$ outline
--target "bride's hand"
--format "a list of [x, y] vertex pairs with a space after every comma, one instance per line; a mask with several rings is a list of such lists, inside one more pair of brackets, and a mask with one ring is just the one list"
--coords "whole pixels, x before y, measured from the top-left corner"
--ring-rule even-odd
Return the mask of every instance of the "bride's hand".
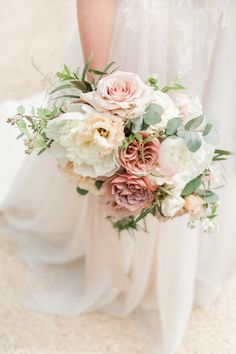
[[77, 0], [77, 13], [80, 36], [85, 63], [91, 53], [94, 53], [92, 64], [91, 66], [98, 69], [103, 70], [107, 64], [109, 59], [109, 53], [111, 44], [112, 34], [114, 22], [114, 13], [116, 2], [118, 0]]

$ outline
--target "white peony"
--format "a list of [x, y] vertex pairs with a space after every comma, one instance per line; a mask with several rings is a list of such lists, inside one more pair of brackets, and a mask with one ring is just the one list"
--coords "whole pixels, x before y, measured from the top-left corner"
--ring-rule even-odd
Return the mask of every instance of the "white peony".
[[166, 183], [174, 184], [180, 188], [184, 188], [185, 185], [204, 171], [211, 164], [214, 152], [214, 147], [207, 144], [203, 141], [201, 148], [194, 153], [189, 150], [185, 142], [182, 138], [178, 137], [168, 137], [161, 143], [159, 151], [159, 166], [163, 171], [167, 170], [174, 170], [175, 172], [171, 178], [168, 175]]
[[123, 126], [120, 121], [114, 122], [109, 117], [104, 114], [98, 113], [93, 110], [89, 106], [81, 105], [81, 112], [68, 112], [53, 120], [49, 124], [50, 131], [47, 135], [54, 140], [49, 151], [57, 158], [59, 165], [64, 166], [69, 162], [73, 162], [74, 172], [82, 176], [95, 178], [99, 176], [111, 176], [117, 168], [115, 156], [118, 147], [124, 139]]
[[203, 110], [202, 105], [198, 96], [189, 96], [185, 94], [177, 92], [179, 93], [177, 93], [172, 94], [172, 96], [173, 100], [179, 109], [180, 115], [183, 119], [185, 123], [192, 119], [197, 117], [203, 114]]
[[184, 199], [180, 196], [180, 192], [176, 191], [172, 191], [170, 192], [174, 195], [172, 196], [168, 196], [163, 200], [161, 204], [161, 208], [162, 214], [166, 217], [174, 217], [177, 212], [181, 210], [184, 206], [185, 202]]

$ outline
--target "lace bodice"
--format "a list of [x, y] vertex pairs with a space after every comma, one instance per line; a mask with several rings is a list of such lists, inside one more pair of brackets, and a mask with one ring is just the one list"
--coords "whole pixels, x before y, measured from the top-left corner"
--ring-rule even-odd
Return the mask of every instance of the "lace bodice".
[[160, 16], [165, 9], [174, 7], [178, 10], [186, 12], [186, 8], [191, 18], [194, 10], [196, 17], [205, 16], [209, 17], [214, 20], [218, 19], [221, 14], [223, 18], [223, 25], [228, 27], [230, 23], [229, 18], [231, 10], [231, 0], [174, 0], [170, 1], [166, 0], [120, 0], [124, 2], [124, 12], [125, 26], [135, 31], [136, 27], [134, 21], [135, 16], [134, 12], [137, 11], [137, 7], [140, 7], [144, 14], [149, 16], [149, 20], [156, 19]]
[[[181, 78], [193, 77], [193, 71], [199, 73], [196, 77], [195, 87], [200, 92], [209, 73], [209, 69], [219, 32], [226, 29], [229, 33], [232, 28], [231, 8], [233, 5], [235, 11], [236, 1], [230, 0], [119, 0], [119, 18], [114, 41], [118, 52], [123, 45], [125, 56], [123, 60], [126, 64], [126, 69], [137, 70], [145, 75], [155, 73], [161, 67], [163, 80], [168, 80], [176, 75]], [[128, 66], [127, 52], [132, 58], [135, 54], [135, 58], [130, 59], [130, 65]], [[122, 63], [122, 59], [119, 54], [117, 61]]]

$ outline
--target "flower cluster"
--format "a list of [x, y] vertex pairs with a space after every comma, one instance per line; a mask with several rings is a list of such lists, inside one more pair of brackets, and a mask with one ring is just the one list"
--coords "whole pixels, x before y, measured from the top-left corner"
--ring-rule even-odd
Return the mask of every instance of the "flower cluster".
[[[26, 115], [23, 107], [19, 107], [17, 115], [9, 119], [9, 123], [17, 125], [23, 137], [28, 153], [37, 150], [41, 153], [46, 150], [56, 158], [60, 169], [76, 186], [79, 193], [85, 196], [88, 192], [98, 195], [106, 210], [108, 218], [118, 230], [137, 230], [140, 226], [139, 222], [149, 214], [161, 220], [166, 220], [185, 214], [190, 214], [189, 226], [193, 227], [199, 219], [205, 231], [214, 230], [217, 207], [219, 203], [217, 194], [212, 190], [222, 186], [222, 172], [219, 162], [227, 156], [229, 152], [214, 148], [218, 143], [218, 136], [213, 124], [205, 117], [201, 103], [198, 97], [186, 95], [178, 91], [184, 88], [177, 82], [172, 82], [169, 86], [159, 89], [156, 78], [151, 76], [145, 83], [135, 73], [115, 71], [110, 74], [107, 71], [110, 65], [102, 72], [91, 69], [87, 62], [82, 74], [71, 72], [66, 66], [63, 72], [57, 73], [60, 80], [57, 86], [50, 94], [50, 102], [55, 102], [52, 111], [49, 108], [34, 110], [31, 115]], [[90, 82], [86, 79], [88, 70], [93, 78]], [[59, 91], [62, 95], [58, 96]]]

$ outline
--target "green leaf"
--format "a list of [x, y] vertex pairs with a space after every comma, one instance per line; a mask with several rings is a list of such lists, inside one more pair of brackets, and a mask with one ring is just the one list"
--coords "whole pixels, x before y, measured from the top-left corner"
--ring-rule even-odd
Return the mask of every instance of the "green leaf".
[[24, 120], [18, 120], [16, 123], [18, 127], [20, 132], [28, 138], [31, 138], [31, 136], [27, 128], [27, 125]]
[[97, 180], [96, 179], [95, 184], [96, 188], [99, 190], [100, 190], [104, 182], [105, 181]]
[[188, 183], [186, 185], [182, 193], [182, 196], [187, 196], [193, 193], [199, 188], [202, 183], [202, 178], [201, 180], [202, 175], [201, 175], [197, 177]]
[[62, 79], [63, 81], [72, 80], [74, 79], [74, 77], [65, 73], [61, 72], [57, 72], [56, 74], [58, 78]]
[[42, 149], [43, 150], [44, 148], [44, 151], [47, 147], [47, 145], [44, 139], [41, 135], [37, 135], [35, 142], [37, 150], [38, 149]]
[[202, 190], [204, 191], [199, 191], [198, 194], [203, 198], [206, 203], [215, 203], [219, 200], [219, 196], [215, 193], [211, 191], [206, 191]]
[[72, 85], [80, 90], [84, 93], [86, 93], [90, 91], [92, 91], [91, 84], [89, 82], [85, 81], [76, 80], [72, 80], [71, 83]]
[[116, 62], [112, 62], [110, 63], [104, 68], [103, 72], [108, 72], [108, 71], [115, 63]]
[[215, 154], [213, 158], [213, 161], [219, 161], [226, 160], [228, 156], [232, 155], [233, 154], [229, 151], [217, 149], [214, 152]]
[[202, 123], [204, 119], [204, 117], [205, 116], [201, 115], [197, 117], [192, 119], [186, 123], [185, 128], [186, 130], [197, 129]]
[[220, 155], [226, 155], [227, 156], [232, 155], [232, 152], [225, 150], [219, 149], [215, 149], [214, 153]]
[[188, 132], [188, 134], [185, 134], [185, 138], [186, 144], [189, 150], [194, 153], [195, 152], [201, 147], [202, 143], [202, 139], [200, 134], [196, 132]]
[[143, 131], [147, 130], [149, 126], [149, 124], [147, 124], [143, 121], [141, 129]]
[[214, 127], [213, 127], [210, 132], [209, 131], [208, 135], [205, 135], [204, 137], [204, 141], [209, 144], [212, 145], [218, 145], [220, 141], [218, 133]]
[[167, 124], [166, 135], [174, 135], [176, 132], [178, 128], [182, 123], [182, 119], [178, 117], [177, 117], [170, 119]]
[[25, 109], [23, 105], [21, 105], [17, 107], [17, 111], [19, 115], [24, 115], [25, 113]]
[[50, 95], [56, 92], [64, 89], [71, 88], [71, 84], [65, 84], [63, 85], [62, 85], [56, 88], [49, 93]]
[[104, 72], [97, 69], [91, 69], [87, 70], [91, 73], [95, 73], [93, 74], [98, 75], [102, 76], [107, 75], [107, 72]]
[[164, 110], [160, 105], [153, 103], [152, 103], [146, 108], [146, 112], [143, 117], [144, 121], [147, 125], [154, 125], [160, 122], [161, 120], [161, 116]]
[[185, 89], [185, 87], [181, 85], [178, 81], [179, 80], [174, 80], [176, 81], [173, 81], [168, 85], [164, 87], [163, 87], [161, 91], [165, 93], [169, 92], [167, 91], [176, 90], [180, 90]]
[[54, 100], [61, 98], [73, 98], [80, 99], [80, 96], [76, 95], [60, 95], [62, 96], [58, 96], [54, 98], [51, 99]]
[[80, 188], [80, 187], [75, 188], [77, 189], [77, 191], [79, 194], [84, 196], [84, 195], [88, 194], [88, 190]]
[[208, 122], [205, 127], [203, 132], [203, 136], [207, 136], [209, 134], [213, 127], [213, 124]]
[[67, 65], [64, 65], [64, 72], [65, 70], [66, 74], [71, 75], [69, 68], [68, 69]]
[[82, 81], [84, 81], [86, 77], [86, 75], [90, 67], [93, 57], [93, 53], [91, 53], [84, 67], [82, 74]]

